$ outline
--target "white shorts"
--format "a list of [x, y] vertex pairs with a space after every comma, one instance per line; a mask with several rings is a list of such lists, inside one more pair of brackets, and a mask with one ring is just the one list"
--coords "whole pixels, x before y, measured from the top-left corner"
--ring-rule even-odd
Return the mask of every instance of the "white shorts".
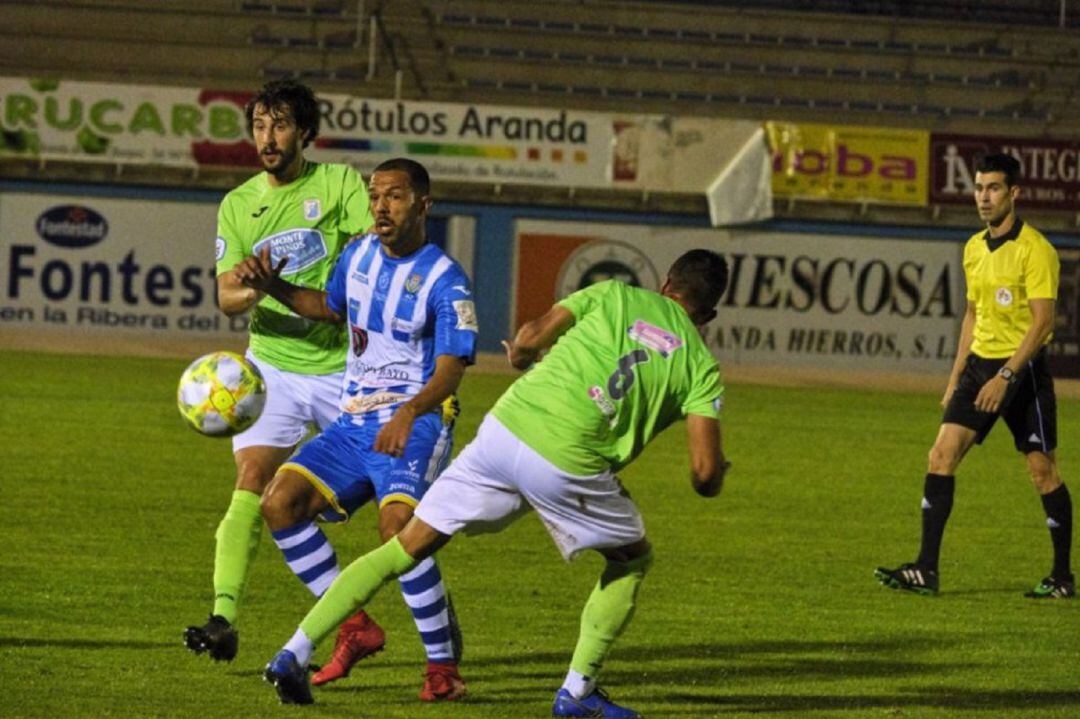
[[340, 401], [345, 371], [324, 375], [305, 375], [281, 370], [256, 358], [248, 351], [246, 358], [257, 366], [263, 377], [267, 388], [267, 401], [262, 414], [253, 426], [232, 438], [233, 452], [252, 446], [291, 447], [296, 445], [307, 436], [309, 424], [314, 424], [320, 431], [335, 421], [341, 413]]
[[621, 547], [641, 540], [645, 535], [643, 522], [637, 507], [612, 471], [590, 476], [569, 475], [553, 465], [516, 437], [490, 413], [484, 419], [475, 438], [434, 482], [415, 510], [415, 515], [440, 533], [451, 535], [461, 531], [470, 534], [500, 531], [529, 509], [535, 509], [564, 558], [568, 560], [583, 550]]

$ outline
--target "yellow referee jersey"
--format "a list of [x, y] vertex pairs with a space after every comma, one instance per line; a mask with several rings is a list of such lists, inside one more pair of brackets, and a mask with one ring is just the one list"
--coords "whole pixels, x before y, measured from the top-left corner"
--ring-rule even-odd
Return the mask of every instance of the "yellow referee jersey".
[[976, 317], [971, 351], [982, 358], [1007, 358], [1015, 352], [1032, 323], [1029, 299], [1057, 299], [1060, 267], [1057, 251], [1042, 234], [1017, 218], [1013, 228], [1003, 237], [991, 240], [988, 232], [980, 232], [970, 238], [964, 247], [963, 264], [967, 286], [967, 299], [975, 305]]

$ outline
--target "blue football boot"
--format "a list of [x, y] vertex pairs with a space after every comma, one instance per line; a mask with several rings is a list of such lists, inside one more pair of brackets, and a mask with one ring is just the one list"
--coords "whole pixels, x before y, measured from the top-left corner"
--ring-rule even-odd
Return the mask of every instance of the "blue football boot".
[[274, 687], [282, 704], [314, 704], [306, 668], [301, 666], [293, 652], [286, 650], [281, 650], [267, 665], [264, 671], [264, 679], [275, 686]]
[[617, 705], [611, 701], [603, 690], [596, 688], [584, 698], [576, 699], [565, 689], [560, 689], [556, 694], [552, 709], [552, 717], [589, 717], [603, 719], [641, 719], [641, 714], [631, 709]]

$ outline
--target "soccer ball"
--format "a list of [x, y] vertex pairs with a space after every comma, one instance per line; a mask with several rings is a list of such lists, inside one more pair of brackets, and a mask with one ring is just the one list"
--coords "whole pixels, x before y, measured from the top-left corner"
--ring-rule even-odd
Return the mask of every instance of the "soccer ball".
[[177, 392], [177, 403], [181, 416], [190, 427], [205, 435], [217, 437], [232, 436], [250, 427], [262, 413], [266, 400], [266, 386], [258, 369], [243, 357], [231, 352], [220, 351], [202, 356], [190, 364], [181, 377]]

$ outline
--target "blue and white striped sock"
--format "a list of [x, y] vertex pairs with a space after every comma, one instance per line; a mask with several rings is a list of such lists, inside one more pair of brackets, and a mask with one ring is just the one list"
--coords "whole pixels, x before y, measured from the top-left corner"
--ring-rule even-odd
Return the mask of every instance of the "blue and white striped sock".
[[438, 566], [433, 558], [429, 557], [408, 572], [399, 577], [403, 598], [410, 609], [426, 651], [428, 661], [437, 662], [450, 662], [455, 661], [451, 638], [450, 621], [445, 590]]
[[289, 567], [316, 597], [321, 597], [340, 572], [335, 551], [319, 526], [314, 521], [307, 521], [285, 529], [271, 532], [275, 542], [282, 552]]

